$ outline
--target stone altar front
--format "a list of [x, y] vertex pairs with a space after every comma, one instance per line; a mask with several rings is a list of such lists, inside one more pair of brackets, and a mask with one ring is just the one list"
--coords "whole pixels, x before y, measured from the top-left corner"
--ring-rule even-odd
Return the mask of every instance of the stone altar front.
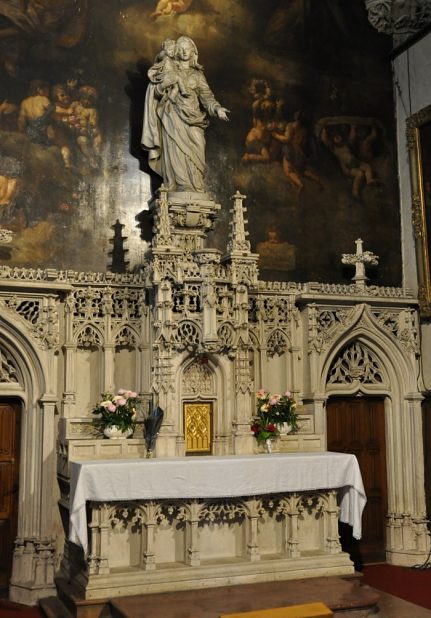
[[355, 537], [361, 535], [361, 516], [366, 500], [358, 464], [354, 455], [324, 452], [243, 456], [171, 458], [152, 460], [131, 460], [71, 462], [70, 543], [72, 555], [81, 546], [87, 556], [80, 572], [75, 571], [79, 561], [71, 559], [73, 580], [86, 600], [154, 592], [328, 575], [345, 575], [355, 572], [349, 556], [341, 550], [338, 533], [338, 518], [352, 525]]

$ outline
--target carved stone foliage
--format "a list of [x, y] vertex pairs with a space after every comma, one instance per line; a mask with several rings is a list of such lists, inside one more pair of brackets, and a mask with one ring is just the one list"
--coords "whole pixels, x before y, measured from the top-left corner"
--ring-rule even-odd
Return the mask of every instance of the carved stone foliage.
[[88, 287], [75, 289], [69, 296], [67, 303], [68, 310], [72, 315], [75, 324], [85, 321], [91, 321], [96, 323], [104, 320], [105, 316], [109, 316], [113, 321], [123, 321], [138, 320], [142, 317], [145, 305], [145, 300], [142, 289], [130, 288], [113, 288], [109, 287], [101, 288]]
[[191, 320], [182, 320], [177, 327], [173, 339], [174, 346], [180, 350], [186, 350], [193, 351], [199, 347], [201, 340], [201, 331], [200, 326]]
[[58, 314], [54, 298], [49, 297], [41, 298], [15, 295], [4, 300], [4, 308], [12, 312], [22, 320], [26, 327], [42, 349], [50, 349], [56, 347], [59, 342], [59, 333]]
[[78, 347], [89, 349], [100, 348], [102, 345], [102, 339], [99, 332], [91, 326], [88, 325], [80, 331], [77, 338], [77, 343]]
[[135, 347], [138, 343], [136, 333], [133, 332], [132, 329], [125, 325], [117, 334], [115, 340], [115, 346], [125, 348], [123, 347], [130, 348]]
[[295, 309], [289, 296], [281, 295], [262, 295], [254, 296], [249, 299], [249, 322], [254, 323], [261, 321], [267, 323], [285, 325], [289, 324], [293, 316]]
[[195, 359], [184, 371], [182, 379], [182, 390], [185, 395], [199, 396], [197, 395], [207, 396], [215, 393], [215, 378], [214, 374], [208, 365], [202, 363], [199, 359]]
[[382, 384], [384, 381], [384, 372], [378, 359], [365, 345], [358, 341], [354, 341], [342, 350], [339, 355], [335, 358], [328, 374], [328, 384], [351, 384], [355, 382], [359, 382], [365, 384]]
[[309, 307], [308, 323], [309, 341], [309, 347], [311, 351], [322, 352], [343, 328], [350, 322], [353, 313], [352, 309], [338, 308], [320, 308], [313, 304]]
[[235, 330], [233, 326], [227, 322], [223, 322], [219, 327], [217, 332], [218, 338], [220, 345], [221, 350], [225, 351], [229, 351], [234, 346], [235, 340]]
[[288, 351], [288, 339], [285, 333], [281, 330], [277, 328], [269, 337], [267, 343], [267, 354], [270, 358], [277, 355], [280, 356], [284, 354]]
[[229, 523], [237, 523], [243, 520], [248, 515], [248, 510], [244, 502], [238, 501], [216, 500], [212, 500], [203, 504], [199, 513], [199, 519], [201, 524], [206, 523], [220, 523], [224, 522]]
[[400, 34], [407, 34], [419, 31], [431, 22], [431, 6], [428, 0], [366, 0], [366, 6], [370, 23], [380, 32], [391, 35]]
[[23, 385], [22, 375], [16, 362], [13, 358], [8, 351], [0, 348], [0, 383], [18, 383]]
[[201, 293], [199, 284], [191, 283], [187, 283], [180, 286], [178, 285], [173, 288], [173, 311], [180, 316], [187, 317], [200, 311], [200, 297]]
[[419, 351], [418, 328], [416, 312], [410, 308], [403, 311], [392, 311], [388, 310], [382, 311], [374, 311], [373, 314], [384, 329], [395, 337], [401, 344], [406, 351], [416, 353]]

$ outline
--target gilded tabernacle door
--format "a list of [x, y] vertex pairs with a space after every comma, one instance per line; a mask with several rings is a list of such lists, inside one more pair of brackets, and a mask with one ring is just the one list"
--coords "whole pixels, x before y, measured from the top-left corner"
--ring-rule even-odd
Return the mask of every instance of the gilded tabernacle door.
[[211, 454], [212, 434], [212, 402], [184, 402], [184, 421], [185, 447], [186, 455]]

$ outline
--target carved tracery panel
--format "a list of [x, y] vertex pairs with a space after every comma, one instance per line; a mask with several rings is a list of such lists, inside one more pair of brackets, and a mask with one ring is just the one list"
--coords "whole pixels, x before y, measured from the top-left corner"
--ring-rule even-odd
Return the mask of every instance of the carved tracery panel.
[[208, 365], [204, 364], [198, 359], [196, 359], [184, 370], [182, 381], [182, 391], [184, 395], [198, 396], [199, 395], [206, 396], [214, 394], [215, 390], [215, 377], [212, 371]]
[[22, 375], [17, 364], [11, 355], [4, 349], [0, 349], [0, 383], [18, 383], [23, 385]]
[[384, 371], [377, 357], [364, 345], [360, 341], [355, 341], [343, 349], [333, 362], [328, 375], [328, 383], [339, 384], [351, 384], [358, 381], [364, 384], [382, 384], [384, 381]]

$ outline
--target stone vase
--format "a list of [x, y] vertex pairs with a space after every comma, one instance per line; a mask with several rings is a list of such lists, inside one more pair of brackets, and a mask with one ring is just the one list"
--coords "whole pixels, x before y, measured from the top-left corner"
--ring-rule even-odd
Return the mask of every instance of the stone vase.
[[133, 433], [133, 428], [131, 427], [123, 431], [122, 429], [117, 426], [113, 425], [114, 426], [109, 426], [103, 429], [103, 433], [107, 439], [124, 439], [130, 437]]

